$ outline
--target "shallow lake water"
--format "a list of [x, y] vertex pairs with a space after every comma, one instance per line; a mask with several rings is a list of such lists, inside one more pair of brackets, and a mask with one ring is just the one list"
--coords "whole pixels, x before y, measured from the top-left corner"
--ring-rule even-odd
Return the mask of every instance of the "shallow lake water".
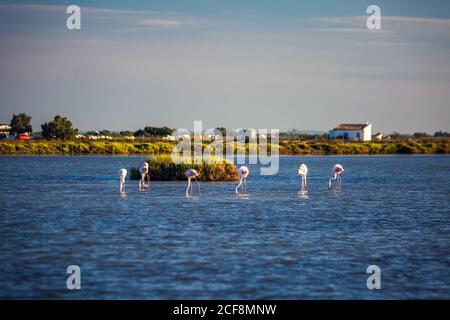
[[[151, 192], [139, 192], [136, 181], [127, 180], [127, 192], [125, 198], [118, 195], [118, 170], [138, 165], [143, 157], [103, 156], [92, 157], [84, 156], [0, 156], [0, 298], [94, 299], [333, 299], [450, 298], [450, 157], [446, 155], [429, 156], [342, 156], [280, 157], [280, 171], [274, 176], [259, 176], [259, 165], [248, 165], [251, 172], [247, 182], [248, 196], [234, 194], [235, 183], [201, 183], [202, 195], [185, 198], [186, 182], [153, 182]], [[334, 163], [341, 163], [345, 168], [341, 192], [327, 190], [327, 181]], [[73, 264], [81, 267], [81, 290], [67, 290], [66, 285], [66, 267]], [[381, 268], [381, 290], [368, 290], [366, 268], [373, 263]], [[300, 162], [308, 163], [308, 194], [299, 194], [300, 180], [296, 174]]]

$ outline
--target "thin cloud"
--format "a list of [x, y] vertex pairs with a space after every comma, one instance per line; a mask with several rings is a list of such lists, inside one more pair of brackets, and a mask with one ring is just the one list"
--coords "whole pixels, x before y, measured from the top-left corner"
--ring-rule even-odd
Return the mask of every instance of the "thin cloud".
[[[324, 32], [329, 32], [348, 33], [364, 33], [373, 32], [373, 30], [370, 30], [362, 28], [316, 28], [315, 31]], [[386, 33], [389, 31], [383, 30], [377, 30], [374, 32], [381, 33]]]
[[156, 27], [165, 28], [173, 28], [182, 26], [184, 23], [180, 21], [175, 20], [163, 19], [158, 19], [151, 18], [147, 19], [144, 19], [136, 23], [140, 26]]
[[[381, 20], [382, 30], [377, 30], [377, 33], [400, 33], [404, 34], [408, 33], [421, 34], [429, 34], [445, 36], [450, 36], [450, 19], [417, 17], [399, 16], [387, 16], [381, 15]], [[338, 32], [349, 33], [355, 33], [367, 31], [366, 26], [366, 21], [368, 16], [342, 16], [340, 17], [316, 17], [305, 19], [308, 21], [320, 24], [322, 27], [314, 27], [312, 28], [318, 31]]]
[[[450, 19], [434, 18], [417, 17], [401, 16], [387, 16], [381, 15], [381, 20], [384, 21], [399, 23], [416, 24], [438, 25], [443, 26], [450, 27]], [[361, 25], [362, 21], [365, 26], [365, 22], [368, 16], [342, 16], [338, 17], [317, 17], [307, 18], [307, 20], [331, 24], [351, 25], [354, 26]]]
[[[197, 24], [195, 21], [186, 19], [186, 18], [175, 13], [162, 12], [145, 10], [137, 10], [117, 9], [94, 7], [90, 7], [80, 6], [82, 14], [86, 14], [90, 20], [97, 20], [101, 21], [106, 20], [121, 22], [120, 25], [124, 23], [128, 26], [132, 25], [140, 27], [173, 28]], [[66, 6], [60, 5], [46, 5], [24, 4], [0, 4], [0, 12], [28, 13], [31, 12], [42, 14], [53, 15], [60, 14], [66, 11]]]
[[382, 16], [382, 20], [389, 21], [387, 22], [392, 22], [413, 24], [421, 24], [426, 25], [450, 27], [450, 19], [432, 18], [413, 17], [401, 16], [385, 16], [387, 17]]

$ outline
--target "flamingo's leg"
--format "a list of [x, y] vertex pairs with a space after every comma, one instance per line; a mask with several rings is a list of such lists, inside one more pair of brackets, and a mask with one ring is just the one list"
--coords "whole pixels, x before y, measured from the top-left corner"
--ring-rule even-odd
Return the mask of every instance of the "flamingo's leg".
[[150, 177], [148, 173], [146, 175], [147, 181], [148, 185], [147, 183], [147, 188], [151, 189], [149, 188], [151, 188], [150, 181]]
[[331, 177], [328, 184], [328, 188], [331, 189], [332, 181], [333, 179], [333, 181], [337, 179], [337, 175], [335, 172], [334, 176]]
[[199, 195], [201, 195], [200, 186], [198, 181], [196, 177], [194, 177], [195, 180], [197, 184], [198, 188]]
[[246, 183], [246, 176], [244, 179], [244, 192], [246, 193], [247, 192]]

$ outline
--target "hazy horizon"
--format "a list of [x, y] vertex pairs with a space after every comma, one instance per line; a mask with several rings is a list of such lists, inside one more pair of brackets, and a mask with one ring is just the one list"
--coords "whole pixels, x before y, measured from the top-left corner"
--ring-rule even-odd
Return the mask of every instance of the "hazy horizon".
[[[82, 30], [66, 29], [66, 7], [70, 4], [57, 1], [0, 1], [0, 123], [9, 123], [13, 113], [25, 112], [33, 117], [33, 129], [39, 131], [41, 124], [50, 120], [57, 114], [68, 117], [81, 131], [106, 129], [114, 131], [135, 130], [148, 126], [163, 126], [192, 129], [194, 120], [202, 120], [204, 129], [220, 126], [235, 128], [278, 128], [283, 131], [294, 128], [304, 131], [328, 131], [340, 123], [373, 123], [373, 132], [389, 133], [396, 131], [401, 133], [450, 131], [450, 1], [432, 1], [326, 1], [302, 3], [297, 1], [175, 1], [124, 1], [111, 4], [106, 1], [76, 1], [82, 12]], [[382, 30], [370, 31], [366, 29], [366, 9], [371, 3], [381, 6]]]

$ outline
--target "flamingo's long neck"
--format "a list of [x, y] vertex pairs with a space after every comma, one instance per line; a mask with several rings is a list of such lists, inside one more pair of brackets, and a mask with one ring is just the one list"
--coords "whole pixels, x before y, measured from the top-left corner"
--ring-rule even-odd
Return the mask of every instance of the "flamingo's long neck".
[[189, 194], [189, 189], [191, 185], [191, 179], [192, 178], [188, 177], [188, 185], [186, 191], [186, 196], [190, 195]]
[[240, 181], [238, 185], [235, 190], [236, 192], [237, 194], [238, 192], [238, 190], [241, 185], [243, 181], [243, 176], [242, 178], [241, 176]]

